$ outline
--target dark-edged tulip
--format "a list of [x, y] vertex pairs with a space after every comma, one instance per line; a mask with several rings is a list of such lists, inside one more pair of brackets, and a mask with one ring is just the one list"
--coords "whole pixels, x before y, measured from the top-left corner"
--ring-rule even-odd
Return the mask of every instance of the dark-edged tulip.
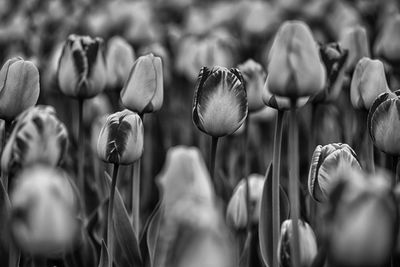
[[376, 55], [390, 62], [395, 64], [400, 61], [400, 20], [400, 15], [398, 14], [388, 19], [383, 26], [379, 35], [375, 43], [374, 51]]
[[308, 180], [308, 186], [309, 192], [313, 199], [320, 202], [325, 202], [334, 182], [337, 172], [338, 172], [344, 169], [350, 169], [354, 168], [361, 169], [361, 168], [354, 150], [348, 144], [335, 143], [323, 146], [318, 145], [315, 150], [312, 157]]
[[[248, 221], [248, 217], [246, 202], [246, 180], [242, 179], [238, 184], [234, 190], [233, 194], [228, 204], [226, 214], [226, 219], [228, 224], [232, 226], [236, 229], [242, 229], [246, 227]], [[264, 176], [257, 174], [251, 174], [249, 177], [250, 206], [250, 210], [251, 220], [252, 224], [258, 224], [260, 212], [261, 198], [264, 182]]]
[[140, 57], [135, 61], [131, 69], [130, 73], [120, 94], [122, 103], [125, 107], [140, 114], [143, 113], [150, 113], [159, 110], [163, 103], [163, 75], [161, 58], [153, 55], [153, 53]]
[[107, 86], [111, 88], [121, 88], [124, 84], [129, 74], [130, 70], [133, 65], [135, 58], [135, 54], [133, 49], [129, 43], [123, 38], [118, 36], [113, 36], [107, 43], [107, 53], [106, 57], [107, 69]]
[[78, 211], [77, 198], [71, 183], [65, 173], [59, 170], [39, 165], [25, 169], [16, 179], [16, 183], [11, 192], [10, 197], [11, 204], [10, 221], [11, 233], [18, 247], [26, 253], [46, 257], [50, 257], [60, 255], [70, 250], [77, 236], [78, 225], [77, 215]]
[[203, 67], [200, 72], [195, 90], [192, 112], [193, 123], [203, 132], [214, 137], [220, 137], [231, 134], [237, 130], [243, 123], [247, 115], [248, 111], [247, 95], [244, 87], [242, 75], [238, 69], [229, 69], [215, 65], [213, 68]]
[[298, 21], [287, 21], [281, 26], [276, 35], [269, 54], [268, 73], [268, 79], [267, 81], [270, 92], [279, 96], [284, 96], [293, 99], [301, 97], [314, 95], [322, 90], [326, 81], [326, 70], [320, 59], [318, 48], [310, 29], [305, 23]]
[[400, 90], [398, 90], [393, 93], [389, 91], [378, 96], [372, 105], [369, 111], [367, 120], [369, 132], [373, 142], [377, 148], [386, 153], [393, 155], [400, 155], [400, 137], [399, 133], [400, 129], [400, 117], [399, 113], [400, 107]]
[[125, 164], [131, 164], [141, 157], [143, 150], [143, 145], [144, 131], [142, 121], [138, 114], [128, 110], [125, 110], [109, 115], [101, 131], [98, 139], [97, 150], [98, 156], [104, 161], [110, 163], [127, 165]]
[[83, 99], [92, 97], [103, 91], [106, 85], [107, 74], [105, 62], [103, 54], [103, 40], [100, 38], [92, 38], [88, 36], [82, 36], [71, 34], [65, 43], [63, 49], [59, 62], [57, 76], [60, 89], [65, 95], [72, 97]]
[[32, 62], [23, 60], [22, 58], [13, 58], [6, 61], [6, 62], [2, 67], [0, 71], [0, 118], [6, 120], [11, 121], [23, 111], [28, 108], [36, 104], [40, 93], [39, 76], [39, 72], [36, 66]]
[[58, 119], [54, 108], [50, 106], [36, 106], [26, 110], [16, 118], [16, 123], [2, 153], [1, 160], [1, 167], [3, 171], [12, 173], [24, 167], [37, 163], [45, 164], [51, 166], [57, 166], [64, 158], [68, 143], [68, 134], [65, 125]]
[[[311, 266], [312, 263], [317, 254], [317, 244], [315, 235], [312, 229], [306, 222], [300, 220], [298, 221], [299, 231], [300, 263], [300, 267], [306, 267]], [[281, 229], [281, 233], [278, 245], [278, 259], [280, 266], [284, 267], [288, 267], [292, 266], [291, 261], [290, 243], [293, 237], [293, 233], [292, 220], [285, 220], [282, 224]]]
[[238, 65], [238, 69], [239, 69], [243, 76], [245, 86], [247, 94], [248, 108], [249, 112], [254, 112], [259, 110], [263, 108], [264, 104], [262, 98], [262, 93], [263, 87], [267, 76], [262, 66], [258, 63], [251, 59], [249, 59], [242, 64]]
[[361, 26], [357, 25], [358, 26], [349, 27], [344, 30], [341, 35], [339, 43], [343, 48], [348, 50], [348, 56], [345, 64], [345, 68], [348, 73], [351, 73], [354, 69], [359, 60], [364, 57], [370, 57], [369, 44], [367, 34], [365, 28]]
[[372, 60], [368, 58], [364, 57], [358, 62], [354, 71], [351, 83], [350, 94], [351, 100], [353, 107], [358, 109], [363, 108], [369, 110], [376, 98], [382, 93], [388, 92], [389, 90], [385, 75], [384, 67], [382, 62], [378, 60]]

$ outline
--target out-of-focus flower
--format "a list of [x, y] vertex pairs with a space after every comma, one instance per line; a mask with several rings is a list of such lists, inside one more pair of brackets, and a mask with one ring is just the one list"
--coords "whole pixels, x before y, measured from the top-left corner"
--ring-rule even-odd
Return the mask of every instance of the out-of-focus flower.
[[350, 94], [353, 107], [360, 109], [361, 108], [367, 109], [368, 111], [375, 99], [382, 93], [388, 92], [389, 90], [385, 76], [384, 67], [381, 61], [377, 60], [373, 60], [363, 57], [357, 64], [354, 72], [351, 83], [351, 89]]
[[354, 170], [345, 170], [339, 175], [337, 184], [332, 188], [324, 222], [326, 226], [326, 236], [328, 251], [327, 259], [333, 266], [382, 266], [389, 260], [395, 244], [396, 228], [398, 227], [396, 206], [394, 196], [391, 190], [391, 184], [388, 178], [380, 174], [367, 176], [361, 172]]
[[23, 60], [22, 58], [13, 58], [6, 61], [6, 62], [2, 67], [0, 71], [0, 118], [6, 120], [11, 121], [23, 111], [28, 108], [36, 104], [38, 99], [40, 90], [39, 79], [39, 72], [36, 66], [32, 62]]
[[103, 161], [116, 164], [131, 164], [141, 157], [143, 150], [143, 141], [144, 131], [142, 121], [137, 113], [127, 110], [122, 110], [124, 111], [114, 113], [109, 116], [101, 131], [98, 139], [97, 150], [98, 155]]
[[343, 48], [348, 50], [348, 56], [345, 64], [345, 68], [348, 73], [352, 73], [354, 69], [359, 60], [364, 57], [370, 57], [369, 44], [367, 34], [365, 28], [361, 26], [357, 25], [352, 27], [346, 28], [341, 34], [339, 43]]
[[376, 147], [386, 153], [393, 155], [400, 155], [400, 135], [398, 134], [400, 130], [400, 116], [398, 111], [400, 104], [400, 90], [398, 90], [393, 93], [389, 91], [378, 96], [370, 108], [367, 122], [370, 135]]
[[248, 113], [248, 106], [246, 92], [243, 83], [243, 79], [239, 70], [235, 69], [228, 69], [223, 67], [215, 66], [210, 69], [206, 67], [202, 68], [199, 75], [195, 91], [193, 103], [192, 116], [194, 124], [203, 132], [214, 137], [220, 137], [231, 134], [237, 130], [243, 123]]
[[[226, 219], [229, 225], [233, 226], [236, 229], [242, 229], [246, 227], [248, 220], [247, 216], [246, 195], [246, 180], [242, 179], [238, 184], [234, 190], [233, 194], [228, 204], [227, 208]], [[260, 212], [261, 198], [264, 182], [264, 176], [256, 174], [249, 175], [250, 209], [251, 220], [252, 224], [258, 224]]]
[[68, 144], [68, 134], [65, 125], [56, 117], [56, 113], [53, 107], [49, 106], [36, 106], [26, 110], [17, 117], [16, 123], [3, 151], [1, 158], [1, 167], [3, 171], [12, 173], [24, 167], [37, 163], [45, 164], [51, 166], [56, 166], [63, 160]]
[[130, 69], [133, 65], [135, 58], [135, 54], [133, 49], [127, 41], [121, 37], [115, 36], [108, 40], [107, 46], [106, 64], [107, 62], [107, 86], [111, 88], [121, 88], [124, 84], [129, 74]]
[[149, 55], [139, 57], [135, 62], [120, 94], [122, 103], [125, 107], [140, 114], [143, 113], [148, 113], [156, 111], [160, 109], [163, 103], [163, 75], [161, 58], [157, 57], [152, 54], [147, 54]]
[[83, 120], [85, 124], [89, 126], [95, 121], [97, 117], [100, 117], [112, 113], [112, 109], [110, 101], [106, 94], [102, 93], [91, 99], [86, 100], [84, 105], [83, 108]]
[[105, 61], [103, 55], [103, 40], [100, 38], [92, 38], [88, 36], [80, 36], [73, 34], [68, 37], [68, 38], [64, 45], [59, 63], [57, 76], [60, 89], [65, 95], [78, 98], [89, 98], [93, 97], [99, 93], [105, 88], [107, 76]]
[[375, 43], [374, 51], [376, 55], [390, 62], [395, 64], [400, 61], [400, 15], [396, 14], [389, 19], [387, 19], [385, 24], [384, 24], [378, 37]]
[[355, 26], [360, 24], [361, 20], [360, 16], [358, 12], [350, 3], [343, 1], [334, 1], [330, 3], [329, 12], [323, 13], [326, 24], [332, 35], [334, 40], [338, 40], [343, 31], [347, 28]]
[[340, 113], [340, 109], [334, 105], [317, 105], [313, 111], [315, 116], [312, 128], [313, 127], [316, 127], [311, 131], [315, 131], [316, 137], [315, 135], [316, 140], [315, 143], [318, 144], [325, 145], [337, 142], [342, 139], [343, 134], [342, 116]]
[[78, 228], [77, 219], [77, 202], [75, 192], [71, 184], [66, 175], [59, 170], [38, 165], [24, 170], [18, 177], [10, 195], [11, 205], [10, 225], [13, 238], [19, 247], [26, 253], [48, 257], [59, 255], [71, 249], [75, 240]]
[[315, 150], [312, 157], [308, 180], [308, 187], [310, 195], [317, 201], [321, 202], [325, 202], [332, 187], [336, 174], [344, 169], [349, 169], [354, 168], [361, 169], [361, 168], [354, 150], [350, 146], [346, 144], [335, 143], [323, 146], [318, 145]]
[[[300, 267], [306, 267], [311, 266], [312, 263], [317, 254], [317, 244], [315, 235], [311, 227], [305, 222], [299, 219], [298, 223], [299, 229], [300, 265]], [[281, 233], [278, 245], [278, 259], [280, 266], [284, 267], [288, 267], [292, 266], [291, 261], [291, 254], [290, 249], [293, 236], [293, 231], [292, 220], [285, 220], [282, 224], [281, 229]]]
[[314, 95], [323, 89], [326, 79], [326, 71], [320, 59], [316, 42], [314, 40], [310, 29], [305, 23], [298, 21], [286, 21], [280, 28], [277, 33], [270, 51], [269, 57], [268, 72], [269, 72], [267, 82], [270, 92], [279, 96], [284, 96], [292, 99], [301, 97]]

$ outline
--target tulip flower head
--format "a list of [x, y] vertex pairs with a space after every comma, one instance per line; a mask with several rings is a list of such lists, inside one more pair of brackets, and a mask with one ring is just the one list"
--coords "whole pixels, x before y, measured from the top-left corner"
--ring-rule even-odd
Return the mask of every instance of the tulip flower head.
[[128, 165], [126, 164], [131, 164], [141, 157], [143, 150], [143, 139], [144, 131], [142, 121], [137, 113], [127, 110], [122, 110], [124, 111], [114, 113], [108, 117], [100, 133], [97, 145], [97, 152], [99, 157], [104, 161], [110, 163]]
[[64, 45], [62, 53], [59, 61], [57, 77], [60, 89], [65, 95], [77, 98], [84, 99], [93, 97], [105, 89], [107, 74], [105, 62], [103, 55], [103, 40], [100, 38], [92, 38], [88, 36], [80, 36], [73, 34], [68, 37], [68, 38]]
[[3, 171], [10, 173], [14, 173], [23, 167], [37, 163], [45, 164], [51, 166], [56, 166], [61, 163], [67, 150], [68, 140], [68, 134], [65, 125], [56, 117], [56, 113], [54, 108], [50, 106], [36, 106], [26, 110], [17, 117], [15, 125], [2, 153], [1, 160], [1, 167]]
[[341, 171], [344, 169], [350, 169], [354, 168], [361, 169], [361, 167], [354, 151], [348, 144], [334, 143], [324, 146], [318, 145], [313, 153], [308, 180], [308, 186], [309, 192], [313, 199], [319, 202], [324, 202], [327, 200], [329, 192], [335, 182], [334, 179], [336, 176], [337, 172]]
[[398, 63], [400, 60], [400, 27], [400, 14], [395, 14], [397, 15], [390, 17], [392, 18], [387, 19], [386, 23], [384, 24], [375, 44], [374, 50], [376, 55], [394, 64]]
[[247, 115], [248, 111], [247, 95], [244, 86], [242, 75], [237, 69], [228, 69], [223, 67], [215, 66], [213, 68], [203, 67], [200, 72], [195, 91], [193, 103], [192, 116], [194, 124], [203, 132], [214, 137], [220, 137], [234, 133], [243, 123]]
[[0, 70], [0, 80], [1, 84], [0, 91], [0, 118], [9, 121], [13, 120], [17, 116], [26, 109], [36, 104], [40, 93], [39, 76], [39, 72], [36, 66], [32, 62], [23, 60], [22, 58], [13, 58], [8, 60], [7, 60]]
[[291, 99], [295, 99], [301, 97], [313, 95], [323, 90], [326, 80], [326, 70], [320, 59], [317, 45], [308, 26], [304, 23], [299, 21], [288, 21], [281, 26], [276, 35], [269, 54], [268, 72], [269, 72], [267, 82], [270, 92], [279, 96], [287, 97]]
[[122, 104], [128, 109], [140, 114], [145, 113], [150, 113], [159, 110], [163, 103], [163, 75], [161, 58], [153, 55], [153, 53], [140, 57], [135, 61], [131, 69], [130, 73], [120, 94]]
[[60, 255], [71, 248], [75, 240], [78, 228], [77, 221], [77, 202], [75, 192], [71, 184], [66, 175], [58, 170], [42, 166], [34, 166], [23, 171], [16, 179], [16, 183], [10, 195], [11, 207], [10, 224], [12, 235], [17, 245], [26, 253], [48, 257]]
[[358, 108], [363, 108], [369, 110], [376, 98], [382, 93], [390, 91], [385, 77], [384, 67], [382, 62], [378, 60], [373, 60], [363, 57], [357, 64], [353, 76], [351, 83], [351, 88], [350, 92], [351, 100], [353, 107]]

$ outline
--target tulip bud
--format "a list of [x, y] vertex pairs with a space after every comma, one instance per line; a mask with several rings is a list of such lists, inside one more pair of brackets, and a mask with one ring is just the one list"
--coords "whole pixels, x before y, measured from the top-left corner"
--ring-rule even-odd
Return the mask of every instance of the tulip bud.
[[77, 200], [72, 186], [66, 175], [58, 170], [42, 166], [36, 166], [24, 170], [16, 179], [16, 183], [10, 195], [11, 207], [10, 224], [12, 235], [17, 245], [26, 253], [48, 257], [60, 255], [71, 249], [77, 233]]
[[161, 58], [149, 53], [148, 55], [139, 57], [134, 63], [127, 80], [120, 95], [122, 103], [125, 107], [140, 114], [141, 113], [150, 113], [159, 110], [163, 103], [163, 80], [162, 63]]
[[361, 169], [361, 168], [354, 150], [348, 144], [335, 143], [323, 146], [318, 145], [315, 150], [312, 157], [308, 180], [308, 186], [309, 192], [313, 199], [319, 202], [325, 202], [333, 184], [337, 172], [345, 169], [354, 168]]
[[101, 92], [105, 88], [107, 75], [103, 54], [103, 41], [100, 37], [94, 39], [88, 36], [80, 36], [73, 34], [68, 37], [68, 38], [64, 45], [62, 53], [59, 62], [57, 76], [60, 89], [65, 95], [78, 98], [90, 98]]
[[0, 118], [6, 120], [11, 121], [23, 111], [28, 108], [36, 104], [38, 99], [40, 90], [39, 79], [39, 72], [36, 66], [32, 62], [23, 60], [22, 58], [14, 58], [7, 60], [0, 70], [0, 80], [1, 86], [0, 90], [1, 94], [0, 99]]
[[134, 112], [127, 110], [123, 110], [123, 111], [115, 113], [109, 116], [100, 133], [97, 146], [97, 151], [98, 155], [103, 161], [116, 164], [125, 164], [123, 165], [131, 164], [141, 157], [143, 150], [143, 141], [144, 131], [141, 118]]
[[68, 140], [68, 134], [65, 125], [57, 119], [55, 109], [50, 106], [36, 106], [26, 110], [17, 117], [15, 125], [2, 153], [1, 160], [1, 167], [3, 171], [12, 173], [24, 167], [37, 163], [45, 164], [51, 166], [56, 166], [62, 161], [67, 150]]
[[369, 110], [367, 122], [370, 135], [373, 142], [377, 148], [386, 153], [392, 155], [400, 155], [400, 137], [399, 133], [400, 129], [400, 118], [399, 114], [400, 98], [399, 100], [400, 90], [393, 93], [389, 91], [378, 96]]
[[[306, 267], [311, 266], [312, 263], [317, 254], [317, 247], [316, 238], [314, 233], [312, 229], [306, 222], [300, 220], [298, 221], [299, 231], [300, 267]], [[281, 267], [286, 267], [292, 266], [291, 261], [291, 245], [293, 234], [292, 220], [285, 220], [282, 224], [281, 229], [281, 233], [278, 245], [278, 260]]]
[[388, 21], [384, 24], [380, 33], [376, 40], [374, 50], [376, 55], [386, 60], [395, 64], [400, 61], [400, 44], [399, 46], [400, 38], [400, 29], [399, 31], [400, 23], [400, 15], [398, 14], [386, 20]]
[[238, 70], [239, 69], [243, 76], [245, 86], [247, 93], [248, 104], [248, 108], [249, 112], [254, 112], [259, 110], [263, 108], [264, 104], [262, 100], [262, 92], [264, 84], [266, 77], [266, 73], [260, 64], [251, 59], [250, 59], [238, 66]]
[[[226, 219], [229, 225], [232, 225], [236, 229], [242, 229], [246, 227], [248, 220], [247, 215], [246, 196], [246, 180], [242, 179], [238, 184], [234, 190], [233, 194], [228, 204], [226, 216]], [[254, 224], [258, 224], [260, 212], [261, 199], [264, 182], [264, 176], [256, 174], [249, 175], [250, 209], [251, 221]]]
[[376, 98], [382, 93], [388, 92], [389, 90], [385, 76], [384, 67], [381, 61], [377, 60], [373, 60], [363, 57], [357, 64], [352, 78], [350, 95], [352, 104], [354, 108], [363, 108], [369, 111], [369, 109]]
[[108, 87], [113, 88], [119, 88], [123, 86], [125, 82], [128, 77], [130, 69], [133, 65], [135, 57], [135, 54], [133, 49], [127, 41], [121, 37], [115, 36], [110, 39], [107, 44], [108, 48], [106, 57], [107, 67], [107, 83]]
[[276, 35], [269, 54], [269, 60], [268, 69], [269, 75], [267, 81], [270, 92], [279, 96], [284, 96], [293, 99], [304, 96], [310, 96], [316, 94], [324, 88], [326, 77], [326, 73], [325, 68], [320, 60], [317, 45], [313, 38], [311, 31], [305, 23], [298, 21], [288, 21], [281, 26]]
[[343, 48], [348, 50], [348, 55], [345, 66], [346, 71], [349, 73], [353, 72], [354, 69], [359, 60], [364, 57], [370, 57], [369, 44], [366, 31], [363, 27], [359, 26], [355, 26], [353, 27], [349, 27], [344, 30], [341, 35], [340, 39], [340, 43]]
[[243, 83], [243, 79], [241, 73], [236, 69], [228, 69], [223, 67], [215, 66], [210, 69], [206, 67], [202, 68], [199, 75], [195, 91], [193, 103], [192, 116], [194, 124], [203, 132], [214, 137], [219, 137], [231, 134], [237, 130], [243, 123], [247, 115], [248, 111], [247, 95]]

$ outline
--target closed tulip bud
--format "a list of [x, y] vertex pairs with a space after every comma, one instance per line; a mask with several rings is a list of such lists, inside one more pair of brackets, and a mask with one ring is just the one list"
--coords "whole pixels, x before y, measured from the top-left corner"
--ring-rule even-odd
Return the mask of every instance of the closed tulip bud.
[[361, 169], [361, 168], [354, 150], [347, 144], [334, 143], [324, 146], [318, 145], [315, 150], [312, 157], [308, 180], [308, 186], [309, 192], [313, 199], [319, 202], [324, 202], [327, 200], [329, 192], [335, 182], [334, 178], [338, 172], [344, 169], [354, 168]]
[[107, 66], [107, 86], [111, 88], [116, 88], [120, 89], [124, 84], [127, 78], [128, 78], [129, 72], [134, 63], [135, 55], [134, 51], [130, 44], [126, 40], [119, 36], [115, 36], [108, 41], [107, 46], [108, 46], [106, 58]]
[[103, 56], [103, 40], [100, 38], [92, 38], [88, 36], [80, 36], [73, 34], [68, 37], [68, 38], [64, 45], [62, 53], [59, 61], [57, 77], [60, 89], [65, 95], [82, 99], [93, 97], [102, 91], [103, 91], [106, 85], [107, 74], [104, 57]]
[[381, 61], [377, 60], [373, 60], [364, 57], [357, 63], [352, 79], [350, 92], [351, 100], [353, 107], [358, 109], [363, 108], [367, 110], [371, 107], [376, 98], [382, 93], [388, 92], [389, 90], [385, 76], [384, 67]]
[[365, 29], [361, 26], [352, 26], [354, 27], [349, 27], [344, 30], [341, 35], [340, 40], [340, 44], [343, 48], [348, 50], [348, 56], [345, 64], [345, 68], [348, 73], [352, 73], [354, 69], [359, 60], [364, 57], [370, 57], [369, 44], [367, 34]]
[[32, 62], [23, 60], [22, 58], [13, 58], [8, 60], [7, 60], [0, 70], [0, 81], [1, 85], [0, 90], [0, 118], [6, 120], [11, 121], [23, 111], [28, 108], [36, 104], [40, 93], [39, 76], [39, 72], [36, 66]]
[[243, 76], [245, 86], [247, 93], [248, 104], [248, 108], [249, 112], [254, 112], [259, 110], [263, 108], [264, 104], [262, 100], [262, 92], [265, 80], [267, 75], [260, 64], [251, 59], [250, 59], [238, 66], [238, 70], [239, 69]]
[[[236, 229], [245, 229], [248, 222], [246, 200], [246, 180], [242, 179], [237, 185], [229, 202], [227, 208], [226, 219], [229, 225], [233, 226]], [[251, 219], [250, 219], [252, 224], [258, 224], [260, 212], [261, 199], [264, 182], [264, 176], [256, 174], [249, 175], [250, 210]]]
[[163, 75], [161, 58], [158, 57], [151, 54], [139, 57], [135, 62], [132, 67], [128, 78], [125, 83], [124, 87], [120, 94], [122, 103], [125, 107], [140, 114], [141, 113], [150, 113], [159, 110], [163, 103]]
[[375, 44], [374, 50], [376, 55], [394, 64], [398, 63], [400, 60], [400, 15], [399, 14], [392, 16], [389, 20], [388, 18], [386, 22], [383, 26]]
[[269, 74], [267, 82], [270, 92], [279, 96], [284, 96], [293, 99], [301, 97], [314, 95], [323, 89], [326, 81], [326, 73], [325, 68], [321, 62], [316, 42], [314, 40], [311, 31], [307, 25], [299, 21], [290, 21], [284, 23], [279, 29], [271, 48], [269, 55], [269, 59], [268, 70]]
[[67, 150], [68, 140], [68, 134], [65, 125], [56, 117], [56, 113], [53, 107], [49, 106], [36, 106], [29, 109], [20, 114], [16, 119], [16, 123], [2, 153], [1, 160], [1, 167], [3, 171], [12, 173], [24, 167], [37, 163], [45, 164], [51, 166], [57, 166], [63, 159]]
[[[309, 267], [312, 263], [317, 254], [317, 246], [315, 234], [309, 224], [299, 219], [298, 223], [299, 229], [300, 267]], [[278, 259], [280, 266], [284, 267], [288, 267], [292, 266], [291, 261], [291, 244], [293, 236], [293, 231], [292, 220], [285, 220], [282, 224], [281, 229], [281, 233], [278, 245]]]
[[214, 137], [220, 137], [231, 134], [237, 130], [243, 123], [247, 115], [248, 111], [247, 95], [245, 90], [241, 73], [236, 69], [228, 69], [223, 67], [215, 66], [212, 68], [203, 67], [200, 72], [195, 91], [193, 103], [192, 116], [194, 124], [203, 132]]
[[16, 183], [11, 192], [10, 196], [11, 206], [10, 225], [12, 235], [16, 243], [24, 252], [29, 254], [47, 257], [60, 256], [71, 249], [75, 240], [78, 228], [77, 219], [77, 202], [75, 192], [70, 182], [65, 174], [55, 169], [42, 166], [36, 166], [24, 170], [16, 179]]
[[144, 131], [141, 118], [134, 112], [127, 110], [122, 110], [124, 111], [114, 113], [108, 117], [106, 122], [101, 130], [98, 140], [97, 149], [98, 156], [104, 161], [110, 163], [128, 165], [126, 164], [131, 164], [136, 161], [141, 157], [143, 150], [143, 141]]

